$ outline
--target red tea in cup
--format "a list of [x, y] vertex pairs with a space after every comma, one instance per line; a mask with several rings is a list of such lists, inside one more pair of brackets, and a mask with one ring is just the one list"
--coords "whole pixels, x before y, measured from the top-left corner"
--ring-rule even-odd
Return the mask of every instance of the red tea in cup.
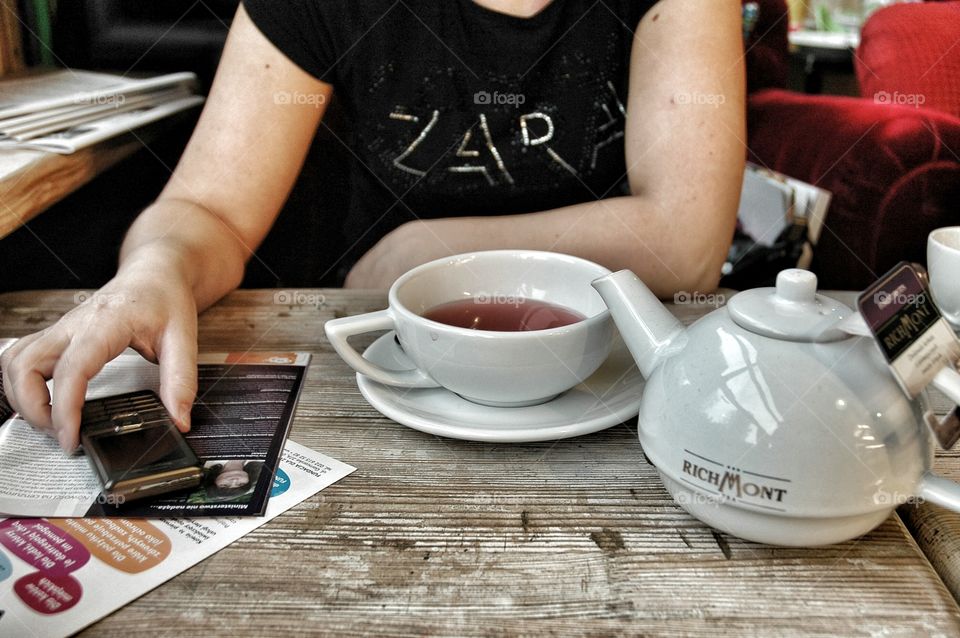
[[478, 330], [511, 332], [544, 330], [573, 324], [583, 320], [585, 316], [578, 312], [560, 305], [538, 300], [512, 297], [504, 299], [473, 297], [440, 304], [431, 308], [422, 315], [427, 319], [452, 326]]

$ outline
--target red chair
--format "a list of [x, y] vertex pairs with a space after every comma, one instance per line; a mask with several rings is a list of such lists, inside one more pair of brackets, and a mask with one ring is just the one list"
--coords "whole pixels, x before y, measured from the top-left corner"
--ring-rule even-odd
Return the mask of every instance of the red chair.
[[[834, 196], [815, 254], [813, 267], [825, 287], [862, 289], [900, 260], [925, 261], [926, 234], [935, 227], [960, 224], [960, 44], [960, 1], [898, 5], [875, 12], [864, 27], [861, 46], [855, 59], [863, 98], [803, 95], [772, 87], [752, 93], [748, 103], [749, 160], [829, 190]], [[787, 9], [783, 0], [764, 0], [760, 11], [785, 18]], [[756, 46], [767, 46], [761, 59], [765, 59], [783, 42], [779, 34]], [[758, 70], [751, 66], [757, 54], [748, 53], [748, 78]], [[753, 36], [765, 41], [759, 22]], [[785, 46], [780, 59], [786, 66], [788, 53]]]
[[894, 5], [879, 12], [866, 24], [862, 32], [862, 43], [856, 59], [856, 69], [862, 95], [907, 105], [917, 105], [951, 114], [960, 118], [960, 41], [960, 1]]

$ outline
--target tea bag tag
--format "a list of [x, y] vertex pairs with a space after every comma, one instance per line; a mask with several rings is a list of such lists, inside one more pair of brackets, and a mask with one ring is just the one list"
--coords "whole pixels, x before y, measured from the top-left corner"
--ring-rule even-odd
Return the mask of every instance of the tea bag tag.
[[[957, 365], [960, 360], [960, 342], [934, 303], [928, 289], [926, 271], [919, 265], [901, 262], [859, 295], [857, 303], [861, 314], [880, 348], [894, 376], [907, 396], [913, 400], [932, 382], [952, 398], [958, 378]], [[942, 447], [949, 450], [960, 438], [960, 408], [955, 408], [947, 418], [940, 422], [933, 414], [927, 415], [927, 421]]]

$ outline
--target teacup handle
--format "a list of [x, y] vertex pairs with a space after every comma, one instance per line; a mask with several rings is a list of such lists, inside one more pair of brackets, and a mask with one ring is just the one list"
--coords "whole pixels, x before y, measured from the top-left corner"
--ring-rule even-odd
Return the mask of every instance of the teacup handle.
[[941, 506], [956, 512], [960, 512], [960, 485], [956, 482], [930, 472], [926, 472], [922, 478], [919, 489], [919, 495], [922, 499]]
[[348, 343], [349, 337], [365, 333], [395, 328], [395, 322], [388, 309], [375, 312], [326, 321], [324, 328], [328, 339], [342, 359], [356, 371], [376, 381], [387, 385], [408, 388], [429, 388], [438, 387], [440, 385], [419, 369], [399, 370], [389, 370], [367, 360]]

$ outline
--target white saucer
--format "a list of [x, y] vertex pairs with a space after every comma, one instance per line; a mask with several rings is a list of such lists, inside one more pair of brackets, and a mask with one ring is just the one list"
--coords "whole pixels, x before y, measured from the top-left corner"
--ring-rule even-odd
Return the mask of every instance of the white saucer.
[[[638, 413], [644, 380], [620, 337], [616, 335], [611, 354], [601, 367], [586, 381], [546, 403], [534, 406], [510, 408], [489, 407], [470, 402], [443, 388], [417, 389], [397, 388], [381, 384], [357, 373], [357, 382], [362, 395], [377, 410], [385, 416], [399, 423], [430, 434], [459, 439], [490, 442], [530, 442], [552, 440], [584, 435], [608, 428], [635, 417]], [[364, 358], [390, 369], [411, 369], [413, 365], [395, 340], [392, 330], [374, 342], [364, 353]]]

